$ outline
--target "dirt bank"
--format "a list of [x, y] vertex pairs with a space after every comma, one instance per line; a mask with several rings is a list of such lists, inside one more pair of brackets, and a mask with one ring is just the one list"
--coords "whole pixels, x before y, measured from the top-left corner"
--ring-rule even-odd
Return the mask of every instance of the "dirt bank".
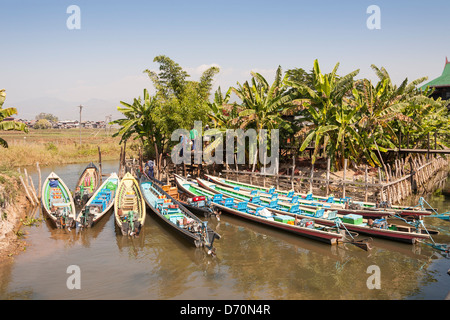
[[30, 203], [22, 192], [23, 191], [17, 178], [18, 177], [0, 173], [0, 262], [15, 255], [24, 250], [25, 242], [19, 231], [22, 224], [22, 219], [24, 219], [30, 207]]

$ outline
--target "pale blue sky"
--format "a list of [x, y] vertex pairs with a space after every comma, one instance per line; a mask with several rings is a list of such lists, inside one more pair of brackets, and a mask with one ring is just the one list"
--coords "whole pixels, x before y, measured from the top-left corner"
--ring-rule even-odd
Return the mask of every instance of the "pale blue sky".
[[[152, 83], [142, 72], [146, 67], [157, 71], [158, 65], [152, 62], [154, 57], [161, 54], [167, 55], [186, 69], [195, 81], [206, 67], [214, 64], [220, 66], [222, 72], [216, 77], [215, 88], [219, 85], [224, 89], [250, 78], [249, 71], [258, 70], [271, 82], [274, 70], [281, 64], [283, 70], [299, 67], [310, 70], [317, 57], [324, 72], [330, 72], [336, 62], [340, 62], [339, 74], [345, 74], [356, 69], [362, 69], [359, 76], [376, 79], [369, 65], [384, 66], [398, 84], [406, 77], [410, 80], [429, 75], [430, 80], [440, 75], [443, 69], [446, 55], [450, 56], [450, 24], [448, 17], [450, 1], [371, 1], [362, 0], [322, 1], [198, 1], [121, 1], [91, 0], [87, 1], [43, 0], [0, 0], [0, 87], [7, 90], [6, 106], [13, 105], [20, 109], [20, 101], [41, 98], [55, 98], [78, 104], [91, 99], [102, 99], [117, 103], [121, 100], [128, 101], [140, 95], [145, 87], [152, 91]], [[367, 7], [374, 4], [381, 8], [381, 30], [370, 30], [366, 27]], [[81, 11], [81, 30], [70, 30], [65, 26], [69, 15], [65, 10], [72, 4], [79, 6]]]

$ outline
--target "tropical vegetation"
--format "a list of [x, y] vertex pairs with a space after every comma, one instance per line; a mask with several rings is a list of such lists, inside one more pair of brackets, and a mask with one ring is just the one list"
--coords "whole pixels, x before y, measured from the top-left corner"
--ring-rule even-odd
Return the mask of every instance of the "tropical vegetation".
[[[310, 148], [312, 152], [312, 164], [316, 162], [320, 155], [331, 159], [333, 169], [340, 170], [346, 158], [356, 165], [367, 164], [373, 167], [384, 167], [386, 150], [390, 148], [424, 148], [428, 137], [436, 135], [436, 144], [441, 148], [448, 148], [450, 127], [448, 102], [430, 97], [432, 90], [419, 90], [418, 85], [425, 81], [425, 77], [409, 82], [407, 78], [399, 85], [394, 84], [389, 74], [383, 67], [371, 66], [378, 79], [375, 83], [368, 79], [357, 79], [359, 69], [342, 76], [338, 74], [339, 63], [328, 73], [323, 73], [317, 60], [313, 62], [313, 68], [308, 72], [301, 68], [290, 69], [283, 73], [280, 65], [276, 70], [273, 82], [269, 82], [260, 73], [252, 72], [249, 80], [231, 87], [224, 93], [220, 87], [212, 94], [211, 92], [215, 75], [220, 71], [217, 67], [211, 67], [204, 72], [198, 81], [189, 80], [189, 74], [178, 64], [166, 56], [158, 56], [153, 60], [160, 65], [159, 72], [145, 69], [156, 91], [152, 97], [145, 88], [143, 96], [135, 99], [133, 103], [121, 102], [122, 106], [117, 109], [126, 117], [113, 122], [122, 126], [117, 133], [125, 141], [132, 137], [141, 141], [148, 157], [156, 159], [158, 164], [177, 142], [171, 141], [171, 133], [178, 128], [191, 129], [195, 121], [200, 121], [214, 132], [224, 132], [228, 129], [265, 129], [269, 130], [280, 129], [280, 142], [289, 144], [291, 153], [299, 154]], [[215, 147], [221, 140], [209, 144], [210, 149]], [[258, 142], [262, 142], [262, 137], [258, 135]]]
[[[3, 105], [6, 98], [6, 93], [5, 89], [1, 89], [0, 92], [0, 131], [10, 130], [28, 132], [28, 130], [25, 124], [12, 120], [5, 121], [5, 119], [17, 113], [17, 109], [12, 107], [3, 109]], [[8, 148], [8, 143], [4, 139], [0, 137], [0, 146], [5, 147], [3, 148]]]

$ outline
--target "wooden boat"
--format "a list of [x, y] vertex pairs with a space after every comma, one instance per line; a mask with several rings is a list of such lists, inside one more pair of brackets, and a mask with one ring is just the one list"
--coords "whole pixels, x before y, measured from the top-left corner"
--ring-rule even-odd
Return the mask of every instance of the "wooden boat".
[[283, 231], [287, 231], [305, 237], [327, 243], [333, 245], [344, 242], [344, 236], [339, 228], [320, 225], [309, 219], [303, 220], [298, 224], [294, 224], [294, 220], [281, 213], [273, 212], [268, 215], [264, 207], [251, 205], [244, 201], [233, 203], [233, 198], [223, 199], [220, 194], [216, 194], [204, 189], [193, 183], [178, 176], [175, 177], [179, 189], [193, 197], [198, 196], [205, 196], [213, 207], [229, 214], [236, 216]]
[[209, 254], [215, 255], [215, 249], [213, 245], [215, 239], [220, 239], [220, 235], [207, 226], [207, 221], [203, 221], [188, 210], [179, 202], [162, 189], [155, 181], [143, 177], [140, 182], [140, 187], [145, 201], [153, 213], [185, 239], [197, 247], [204, 247]]
[[321, 207], [330, 208], [337, 211], [342, 214], [357, 214], [362, 215], [366, 218], [379, 218], [387, 216], [398, 215], [404, 217], [409, 217], [415, 219], [419, 219], [424, 216], [430, 216], [432, 212], [419, 207], [409, 208], [398, 206], [391, 206], [385, 203], [361, 202], [354, 202], [349, 198], [341, 199], [341, 198], [314, 196], [311, 194], [296, 193], [293, 191], [286, 191], [275, 189], [274, 187], [268, 188], [235, 181], [209, 175], [205, 175], [208, 180], [220, 185], [233, 188], [241, 192], [256, 192], [262, 197], [270, 197], [277, 194], [280, 199], [290, 201], [294, 200], [304, 207], [314, 208]]
[[75, 187], [74, 198], [75, 203], [79, 206], [83, 206], [91, 197], [97, 189], [100, 183], [101, 179], [98, 168], [91, 161], [83, 171], [78, 180]]
[[414, 243], [420, 240], [426, 240], [431, 238], [430, 234], [438, 234], [438, 231], [423, 228], [420, 220], [410, 224], [398, 219], [388, 219], [384, 217], [375, 220], [369, 219], [365, 219], [362, 215], [352, 214], [339, 214], [337, 210], [321, 208], [312, 209], [300, 207], [298, 204], [278, 202], [276, 199], [265, 200], [259, 196], [247, 196], [239, 193], [233, 189], [224, 187], [202, 179], [197, 179], [199, 186], [207, 190], [216, 194], [221, 194], [226, 197], [232, 197], [239, 201], [245, 201], [249, 203], [259, 204], [268, 208], [269, 210], [277, 212], [283, 212], [287, 215], [300, 219], [309, 218], [323, 225], [331, 226], [336, 224], [336, 218], [339, 218], [343, 228], [350, 231], [375, 237], [409, 243]]
[[76, 227], [76, 214], [75, 205], [70, 190], [59, 176], [55, 173], [51, 172], [44, 182], [42, 188], [42, 197], [41, 201], [45, 212], [53, 223], [58, 228], [66, 228], [68, 229]]
[[157, 184], [167, 193], [173, 198], [182, 204], [188, 210], [196, 215], [201, 216], [207, 218], [211, 217], [211, 215], [215, 216], [216, 218], [220, 220], [219, 216], [215, 214], [211, 208], [206, 205], [206, 201], [205, 197], [201, 196], [197, 197], [191, 197], [185, 194], [186, 193], [179, 192], [177, 186], [172, 186], [165, 183], [154, 178], [150, 178], [144, 173], [143, 175], [148, 179], [150, 179]]
[[114, 215], [116, 224], [121, 231], [122, 235], [135, 236], [139, 235], [142, 227], [144, 224], [146, 216], [146, 206], [137, 181], [130, 173], [126, 173], [124, 177], [120, 181], [115, 195], [114, 206]]
[[102, 184], [95, 192], [91, 198], [87, 202], [78, 215], [77, 222], [83, 227], [92, 227], [96, 223], [107, 213], [108, 213], [114, 204], [115, 196], [119, 183], [119, 179], [116, 173], [112, 173]]

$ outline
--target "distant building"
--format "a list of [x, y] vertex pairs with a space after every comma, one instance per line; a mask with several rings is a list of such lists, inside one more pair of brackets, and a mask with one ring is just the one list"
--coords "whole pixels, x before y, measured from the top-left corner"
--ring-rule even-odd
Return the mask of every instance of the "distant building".
[[[450, 63], [446, 57], [446, 61], [443, 72], [441, 76], [427, 83], [420, 88], [424, 90], [428, 87], [433, 88], [435, 89], [431, 97], [435, 99], [440, 98], [442, 98], [442, 100], [450, 100]], [[450, 107], [450, 102], [449, 105]]]

